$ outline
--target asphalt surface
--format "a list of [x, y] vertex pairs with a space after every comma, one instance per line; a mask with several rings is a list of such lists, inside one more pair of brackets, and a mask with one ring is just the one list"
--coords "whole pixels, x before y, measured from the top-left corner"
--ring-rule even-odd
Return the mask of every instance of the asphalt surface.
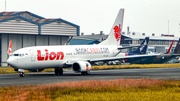
[[83, 81], [81, 80], [102, 80], [109, 79], [107, 80], [114, 79], [138, 79], [142, 78], [155, 79], [166, 79], [171, 80], [169, 79], [176, 80], [180, 80], [180, 67], [178, 68], [151, 68], [127, 69], [123, 69], [105, 70], [92, 70], [90, 75], [81, 75], [81, 73], [74, 73], [73, 71], [69, 70], [64, 70], [64, 74], [62, 75], [55, 75], [54, 72], [43, 73], [39, 72], [33, 73], [27, 73], [26, 72], [25, 77], [19, 77], [19, 74], [15, 73], [16, 74], [0, 74], [0, 86], [4, 86], [17, 85], [21, 86], [22, 85], [34, 85], [48, 84], [62, 82]]

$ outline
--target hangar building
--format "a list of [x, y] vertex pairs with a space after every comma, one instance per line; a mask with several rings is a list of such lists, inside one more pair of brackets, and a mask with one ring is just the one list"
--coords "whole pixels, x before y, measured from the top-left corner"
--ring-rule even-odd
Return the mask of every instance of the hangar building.
[[78, 25], [72, 23], [67, 21], [60, 18], [56, 19], [47, 19], [43, 17], [37, 15], [27, 11], [22, 11], [24, 12], [0, 12], [0, 60], [1, 66], [7, 66], [7, 62], [6, 62], [8, 57], [7, 52], [9, 41], [12, 40], [12, 52], [13, 52], [18, 49], [25, 47], [31, 46], [54, 45], [62, 45], [66, 44], [71, 36], [79, 36], [79, 30], [80, 30]]

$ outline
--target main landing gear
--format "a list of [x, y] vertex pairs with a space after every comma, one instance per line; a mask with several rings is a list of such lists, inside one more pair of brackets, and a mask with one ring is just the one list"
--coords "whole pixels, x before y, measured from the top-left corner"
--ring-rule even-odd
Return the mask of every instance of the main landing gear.
[[89, 71], [83, 72], [80, 73], [83, 75], [89, 75], [90, 73], [90, 69]]
[[58, 75], [62, 75], [63, 73], [63, 69], [61, 68], [55, 68], [55, 74]]

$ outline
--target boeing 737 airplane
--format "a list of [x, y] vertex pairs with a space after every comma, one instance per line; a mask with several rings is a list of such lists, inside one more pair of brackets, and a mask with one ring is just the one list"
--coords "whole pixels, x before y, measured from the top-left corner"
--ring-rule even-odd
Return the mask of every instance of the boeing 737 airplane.
[[12, 53], [12, 41], [10, 41], [8, 52], [9, 56], [7, 62], [10, 66], [14, 68], [14, 70], [20, 72], [20, 77], [24, 77], [24, 70], [33, 71], [41, 71], [47, 68], [54, 68], [55, 70], [55, 74], [58, 75], [62, 75], [63, 73], [63, 68], [71, 67], [74, 72], [79, 72], [83, 74], [84, 75], [90, 74], [91, 66], [94, 62], [101, 61], [110, 61], [120, 59], [125, 57], [116, 57], [121, 51], [123, 49], [134, 47], [138, 47], [136, 46], [124, 47], [120, 46], [121, 36], [123, 23], [124, 9], [120, 9], [109, 35], [107, 39], [97, 45], [68, 45], [48, 46], [40, 46], [28, 47], [22, 48], [17, 50]]
[[130, 63], [132, 61], [133, 61], [137, 60], [140, 56], [139, 57], [136, 55], [141, 55], [141, 59], [143, 57], [145, 57], [145, 55], [142, 56], [142, 54], [146, 54], [147, 49], [149, 40], [149, 37], [146, 37], [137, 49], [128, 53], [120, 53], [116, 56], [119, 57], [125, 57], [128, 56], [126, 57], [131, 56], [133, 55], [138, 57], [123, 59], [122, 59], [115, 61], [115, 62], [119, 64], [122, 63], [126, 63], [124, 62], [128, 63], [126, 62]]
[[178, 56], [180, 56], [180, 38], [178, 42], [176, 45], [174, 52], [170, 53], [170, 51], [172, 47], [174, 41], [173, 41], [168, 50], [166, 53], [161, 53], [147, 54], [147, 56], [141, 57], [136, 57], [132, 59], [127, 59], [130, 61], [126, 61], [126, 62], [138, 64], [148, 64], [159, 63], [163, 63], [167, 62], [172, 59]]
[[149, 40], [149, 37], [146, 37], [138, 48], [134, 51], [127, 53], [129, 55], [135, 55], [146, 54], [147, 49]]

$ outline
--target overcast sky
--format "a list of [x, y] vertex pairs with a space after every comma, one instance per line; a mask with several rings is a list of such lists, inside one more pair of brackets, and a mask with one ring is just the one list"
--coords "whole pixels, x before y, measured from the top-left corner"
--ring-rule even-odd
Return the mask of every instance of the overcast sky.
[[[80, 26], [80, 32], [84, 32], [85, 36], [86, 35], [93, 33], [98, 33], [102, 30], [105, 34], [109, 34], [111, 28], [113, 24], [118, 12], [120, 8], [124, 8], [125, 10], [123, 29], [123, 31], [127, 31], [127, 26], [130, 26], [130, 31], [132, 31], [144, 33], [151, 35], [151, 33], [155, 33], [157, 35], [164, 34], [168, 34], [168, 19], [169, 21], [169, 32], [170, 34], [174, 34], [176, 36], [180, 36], [180, 24], [179, 26], [180, 20], [180, 0], [6, 0], [6, 11], [28, 11], [43, 17], [48, 18], [61, 18], [68, 21], [78, 25]], [[5, 11], [5, 0], [0, 0], [0, 12], [1, 12]]]

